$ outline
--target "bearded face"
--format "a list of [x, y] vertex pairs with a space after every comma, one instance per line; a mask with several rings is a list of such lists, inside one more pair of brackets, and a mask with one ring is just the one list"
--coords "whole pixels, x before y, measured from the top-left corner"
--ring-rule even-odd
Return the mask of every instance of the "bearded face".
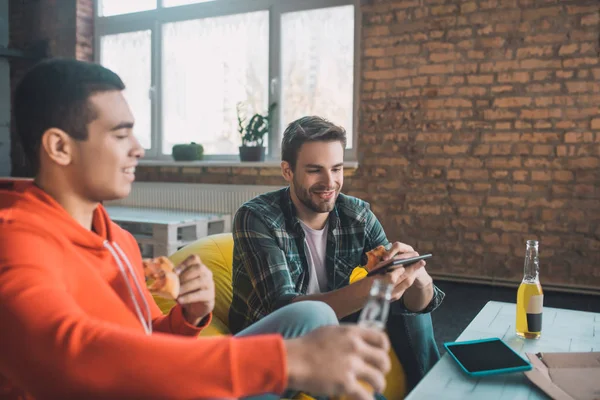
[[333, 210], [337, 198], [343, 186], [343, 163], [344, 151], [341, 142], [335, 141], [326, 142], [320, 141], [304, 143], [299, 151], [294, 171], [289, 170], [284, 176], [289, 182], [295, 207], [301, 207], [310, 213], [328, 213]]
[[293, 181], [293, 189], [296, 196], [303, 205], [310, 210], [316, 213], [328, 213], [333, 210], [335, 203], [341, 189], [341, 182], [327, 182], [329, 183], [318, 182], [306, 188], [301, 181], [300, 183], [295, 175]]

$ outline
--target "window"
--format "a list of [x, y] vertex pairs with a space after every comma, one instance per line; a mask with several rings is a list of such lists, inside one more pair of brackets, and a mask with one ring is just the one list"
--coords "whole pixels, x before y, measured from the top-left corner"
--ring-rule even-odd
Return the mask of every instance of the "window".
[[102, 36], [101, 45], [103, 50], [101, 54], [101, 63], [116, 72], [126, 84], [124, 95], [130, 106], [135, 118], [135, 127], [136, 135], [144, 148], [151, 148], [151, 103], [150, 99], [151, 79], [151, 34], [149, 30]]
[[268, 105], [268, 11], [248, 13], [170, 23], [163, 26], [163, 58], [162, 62], [163, 84], [163, 131], [170, 133], [163, 137], [162, 152], [167, 155], [174, 144], [194, 141], [202, 143], [206, 154], [237, 154], [240, 140], [237, 130], [236, 104], [242, 101], [248, 102], [248, 108], [252, 113], [263, 112]]
[[275, 120], [265, 141], [269, 160], [278, 160], [282, 132], [291, 121], [305, 115], [320, 115], [346, 128], [348, 135], [347, 158], [355, 157], [355, 112], [356, 20], [357, 0], [166, 0], [99, 0], [95, 25], [97, 44], [97, 61], [118, 73], [126, 84], [125, 94], [136, 119], [135, 133], [146, 150], [146, 158], [169, 160], [174, 144], [195, 142], [203, 144], [206, 159], [237, 160], [241, 140], [238, 132], [237, 111], [239, 104], [246, 115], [266, 112], [269, 104], [276, 101]]
[[[322, 116], [348, 129], [352, 128], [354, 43], [353, 37], [354, 25], [354, 6], [343, 6], [323, 9], [286, 13], [282, 15], [282, 85], [281, 106], [282, 114], [280, 130], [284, 130], [287, 123], [308, 114]], [[348, 139], [348, 145], [352, 148], [352, 135]]]
[[214, 0], [163, 0], [163, 6], [166, 7], [172, 7], [176, 6], [187, 5], [197, 3], [201, 3], [211, 1], [216, 1]]
[[157, 0], [130, 0], [126, 1], [120, 0], [99, 0], [99, 10], [98, 14], [101, 16], [111, 16], [132, 13], [155, 9], [157, 6]]

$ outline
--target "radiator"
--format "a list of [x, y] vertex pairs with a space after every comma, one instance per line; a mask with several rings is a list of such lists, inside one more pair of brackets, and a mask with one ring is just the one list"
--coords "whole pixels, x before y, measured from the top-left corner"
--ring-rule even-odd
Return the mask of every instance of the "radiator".
[[145, 208], [152, 208], [171, 209], [221, 214], [229, 215], [226, 231], [231, 231], [231, 220], [240, 206], [247, 201], [261, 194], [282, 188], [278, 186], [272, 186], [212, 184], [166, 183], [144, 182], [135, 182], [132, 187], [132, 191], [127, 198], [115, 201], [106, 202], [106, 206], [123, 206]]

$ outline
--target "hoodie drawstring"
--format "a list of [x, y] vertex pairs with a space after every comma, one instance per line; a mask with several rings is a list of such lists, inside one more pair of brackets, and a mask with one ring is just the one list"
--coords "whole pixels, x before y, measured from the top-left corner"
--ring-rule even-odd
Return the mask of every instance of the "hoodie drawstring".
[[[107, 248], [115, 260], [118, 266], [122, 276], [126, 284], [138, 318], [142, 324], [147, 335], [152, 334], [152, 321], [150, 307], [138, 282], [130, 262], [125, 254], [117, 243], [113, 242], [112, 245], [106, 239], [103, 244], [105, 248]], [[142, 300], [147, 316], [145, 318], [132, 287], [128, 274], [123, 265], [123, 260], [125, 263], [129, 273]]]

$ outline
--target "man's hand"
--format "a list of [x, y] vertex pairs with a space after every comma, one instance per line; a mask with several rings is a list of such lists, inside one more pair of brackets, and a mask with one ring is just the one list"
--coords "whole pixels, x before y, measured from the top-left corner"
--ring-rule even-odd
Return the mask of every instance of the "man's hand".
[[[405, 291], [411, 287], [415, 281], [419, 272], [426, 264], [424, 260], [421, 260], [413, 264], [406, 266], [400, 266], [380, 276], [380, 277], [385, 283], [389, 283], [393, 285], [391, 300], [392, 302], [399, 300], [404, 295]], [[418, 253], [414, 252], [407, 252], [409, 253], [404, 253], [400, 256], [395, 258], [401, 259], [418, 256]]]
[[[420, 255], [415, 252], [412, 246], [399, 242], [395, 242], [382, 258], [382, 261], [386, 261], [392, 259], [400, 259], [407, 258]], [[423, 260], [421, 267], [417, 268], [418, 272], [416, 273], [414, 281], [415, 286], [419, 288], [424, 288], [428, 286], [433, 282], [432, 279], [427, 272], [424, 267], [426, 264]], [[416, 267], [419, 264], [415, 264]]]
[[429, 275], [424, 267], [422, 267], [417, 271], [415, 280], [413, 286], [414, 286], [421, 289], [427, 287], [433, 283], [433, 278]]
[[414, 252], [414, 248], [409, 245], [399, 242], [394, 242], [391, 247], [382, 257], [382, 261], [386, 261], [391, 259], [395, 257], [397, 254], [401, 254], [405, 253]]
[[346, 395], [358, 400], [373, 400], [373, 394], [358, 381], [366, 383], [380, 393], [385, 389], [385, 374], [389, 371], [391, 366], [388, 354], [390, 346], [388, 337], [384, 332], [354, 325], [347, 326], [331, 326], [318, 329], [302, 337], [285, 341], [287, 356], [289, 383], [288, 387], [292, 389], [301, 390], [317, 395], [333, 396]]
[[180, 294], [177, 300], [182, 306], [185, 319], [192, 325], [197, 326], [206, 316], [212, 312], [215, 304], [215, 289], [211, 271], [205, 266], [197, 255], [191, 255], [175, 268], [176, 273], [178, 273], [181, 285], [180, 290]]
[[[395, 269], [383, 275], [382, 279], [394, 286], [392, 293], [392, 301], [398, 300], [404, 296], [403, 301], [406, 308], [414, 312], [420, 312], [430, 303], [434, 293], [432, 278], [425, 269], [426, 262], [423, 260], [413, 264]], [[412, 247], [401, 243], [396, 242], [387, 254], [388, 258], [392, 257], [396, 259], [401, 259], [418, 256], [419, 254], [413, 251], [401, 251], [407, 250]]]

